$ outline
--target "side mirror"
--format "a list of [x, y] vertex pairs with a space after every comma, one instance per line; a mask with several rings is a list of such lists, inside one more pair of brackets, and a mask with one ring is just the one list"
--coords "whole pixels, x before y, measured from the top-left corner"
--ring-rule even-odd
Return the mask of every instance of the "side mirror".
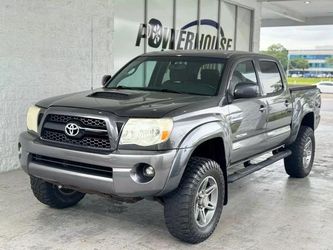
[[254, 83], [245, 82], [241, 82], [237, 84], [234, 90], [234, 97], [235, 99], [246, 98], [252, 98], [257, 97], [259, 93], [259, 89], [258, 85]]
[[104, 75], [102, 78], [102, 86], [105, 87], [107, 83], [111, 78], [111, 75]]

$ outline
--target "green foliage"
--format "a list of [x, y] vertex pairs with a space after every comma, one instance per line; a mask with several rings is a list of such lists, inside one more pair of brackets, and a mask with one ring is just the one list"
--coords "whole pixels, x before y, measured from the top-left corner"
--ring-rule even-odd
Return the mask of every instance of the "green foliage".
[[288, 51], [283, 45], [279, 44], [272, 44], [272, 45], [268, 47], [266, 51], [262, 51], [260, 52], [274, 57], [278, 59], [282, 65], [285, 71], [286, 69], [287, 71], [288, 63]]
[[309, 68], [309, 63], [306, 59], [302, 58], [296, 58], [298, 59], [294, 59], [290, 60], [290, 69], [302, 69], [302, 71], [303, 71], [308, 68]]
[[333, 65], [333, 56], [329, 57], [327, 57], [325, 61], [325, 63], [329, 65]]
[[331, 79], [329, 78], [311, 78], [293, 77], [288, 77], [288, 84], [291, 85], [312, 85], [316, 84], [321, 81], [326, 81]]

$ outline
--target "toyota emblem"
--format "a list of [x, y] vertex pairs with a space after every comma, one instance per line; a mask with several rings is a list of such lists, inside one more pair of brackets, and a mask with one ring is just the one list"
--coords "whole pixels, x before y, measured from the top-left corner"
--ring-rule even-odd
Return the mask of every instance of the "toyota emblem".
[[65, 130], [65, 134], [69, 136], [74, 137], [78, 135], [80, 131], [80, 127], [75, 123], [68, 123], [67, 125], [66, 123]]

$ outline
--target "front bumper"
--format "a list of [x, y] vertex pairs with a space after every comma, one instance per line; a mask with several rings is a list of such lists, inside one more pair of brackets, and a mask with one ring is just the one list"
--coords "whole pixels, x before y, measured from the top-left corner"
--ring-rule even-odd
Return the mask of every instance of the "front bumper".
[[[137, 151], [133, 150], [117, 151], [107, 155], [93, 153], [73, 150], [46, 145], [40, 142], [37, 137], [27, 132], [20, 133], [19, 143], [21, 147], [20, 162], [22, 167], [28, 174], [56, 184], [60, 184], [64, 186], [90, 193], [99, 193], [119, 196], [124, 197], [145, 197], [154, 196], [162, 193], [166, 190], [170, 191], [173, 187], [170, 186], [168, 182], [171, 171], [174, 166], [179, 164], [179, 158], [185, 149], [177, 149], [166, 151]], [[112, 168], [112, 177], [107, 177], [90, 174], [54, 167], [50, 164], [42, 164], [33, 160], [33, 154], [65, 160], [78, 163], [89, 164]], [[137, 180], [134, 175], [136, 167], [138, 163], [145, 163], [154, 167], [155, 171], [155, 175], [153, 179], [148, 182], [143, 183]], [[175, 186], [174, 181], [171, 185]]]

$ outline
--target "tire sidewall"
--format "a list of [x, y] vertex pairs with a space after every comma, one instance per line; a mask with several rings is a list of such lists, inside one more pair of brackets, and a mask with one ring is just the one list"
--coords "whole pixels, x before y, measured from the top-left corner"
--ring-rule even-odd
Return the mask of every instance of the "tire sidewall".
[[37, 177], [31, 176], [30, 177], [31, 188], [32, 190], [34, 195], [40, 202], [53, 208], [57, 208], [60, 209], [69, 207], [74, 205], [78, 203], [85, 195], [85, 194], [78, 191], [75, 191], [74, 193], [67, 195], [65, 195], [59, 191], [58, 186], [54, 184], [52, 184], [44, 180]]
[[74, 193], [66, 195], [61, 192], [60, 191], [57, 185], [51, 184], [50, 183], [50, 187], [51, 191], [53, 194], [59, 201], [64, 203], [65, 204], [75, 204], [77, 200], [82, 199], [84, 195], [83, 193], [76, 191]]
[[[170, 233], [175, 237], [181, 240], [192, 244], [196, 244], [204, 241], [213, 233], [219, 221], [222, 212], [225, 192], [225, 187], [224, 174], [219, 164], [215, 161], [208, 158], [193, 156], [190, 159], [186, 167], [178, 188], [164, 197], [164, 214], [167, 227]], [[195, 216], [196, 200], [196, 195], [203, 180], [210, 175], [213, 179], [214, 178], [218, 187], [218, 195], [215, 213], [209, 223], [205, 226], [201, 227], [197, 224]]]
[[[291, 150], [292, 154], [286, 158], [284, 160], [285, 169], [288, 175], [294, 178], [303, 178], [309, 175], [310, 171], [311, 172], [314, 161], [315, 155], [315, 141], [314, 132], [312, 128], [305, 126], [301, 126], [297, 137], [295, 141], [286, 148]], [[312, 142], [312, 155], [309, 166], [307, 168], [304, 166], [303, 159], [306, 142], [309, 137]]]

